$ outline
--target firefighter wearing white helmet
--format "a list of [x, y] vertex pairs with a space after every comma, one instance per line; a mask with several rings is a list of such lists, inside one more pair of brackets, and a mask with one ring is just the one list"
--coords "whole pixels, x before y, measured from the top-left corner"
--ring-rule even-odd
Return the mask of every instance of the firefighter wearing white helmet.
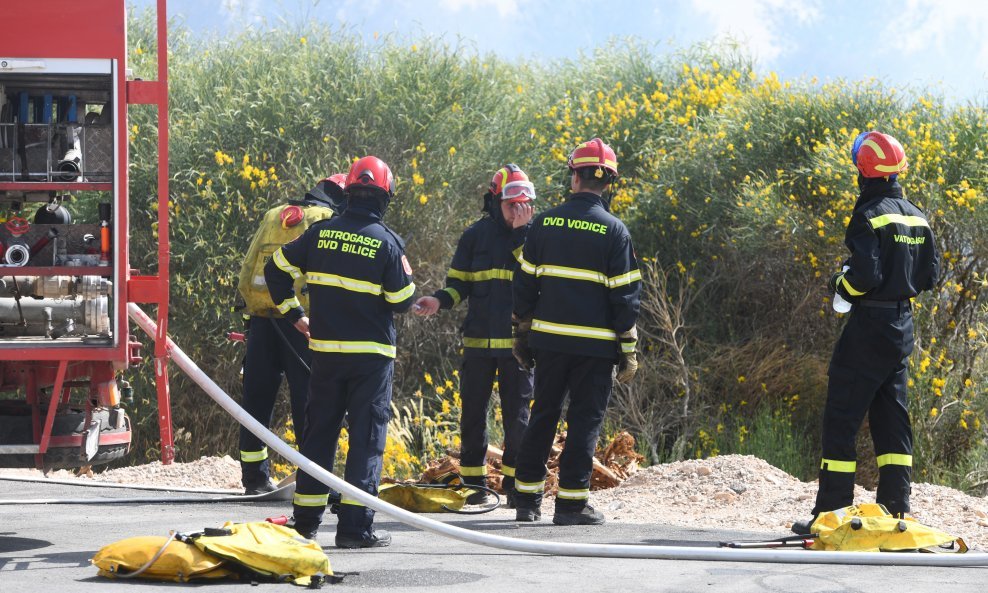
[[566, 443], [560, 458], [558, 489], [553, 522], [560, 525], [603, 524], [604, 516], [588, 504], [594, 451], [612, 387], [612, 373], [617, 363], [619, 383], [628, 383], [637, 371], [636, 351], [641, 279], [630, 235], [623, 222], [609, 213], [604, 195], [617, 177], [617, 159], [614, 151], [598, 137], [578, 145], [569, 158], [571, 193], [566, 202], [535, 217], [524, 246], [520, 270], [515, 280], [513, 314], [516, 325], [513, 352], [521, 365], [535, 369], [535, 395], [528, 428], [523, 436], [516, 473], [516, 520], [539, 521], [548, 459], [565, 398], [569, 396]]
[[861, 133], [852, 144], [851, 158], [858, 171], [858, 185], [860, 192], [845, 233], [845, 244], [851, 253], [842, 270], [831, 277], [830, 289], [852, 304], [852, 309], [832, 355], [823, 424], [819, 487], [811, 520], [795, 522], [792, 529], [799, 534], [812, 533], [814, 520], [824, 513], [852, 505], [856, 467], [855, 437], [867, 413], [880, 475], [875, 501], [900, 518], [910, 511], [910, 501], [913, 440], [907, 402], [908, 360], [914, 346], [911, 298], [936, 286], [939, 275], [939, 260], [934, 237], [925, 214], [906, 198], [896, 177], [907, 169], [907, 158], [901, 144], [891, 136], [875, 131]]
[[[447, 275], [444, 289], [417, 300], [415, 312], [424, 316], [435, 314], [440, 309], [451, 309], [464, 300], [468, 302], [467, 315], [461, 327], [464, 355], [461, 378], [462, 407], [460, 472], [464, 483], [486, 487], [487, 415], [495, 377], [498, 383], [504, 431], [504, 448], [501, 467], [508, 508], [513, 507], [515, 471], [518, 450], [523, 432], [527, 425], [533, 389], [532, 370], [522, 368], [512, 355], [512, 279], [517, 275], [521, 253], [533, 211], [531, 203], [535, 198], [535, 188], [525, 173], [516, 164], [508, 164], [496, 172], [484, 197], [484, 216], [465, 230], [460, 238]], [[482, 504], [489, 499], [485, 491], [477, 491], [467, 498], [467, 504]]]
[[[341, 209], [345, 179], [344, 174], [336, 174], [322, 180], [307, 193], [304, 200], [293, 200], [267, 210], [250, 245], [238, 277], [238, 290], [244, 302], [246, 349], [243, 365], [243, 408], [266, 427], [270, 425], [283, 374], [289, 386], [292, 419], [297, 441], [302, 442], [311, 357], [306, 340], [276, 308], [270, 296], [264, 274], [264, 266], [274, 252], [284, 244], [298, 237], [315, 222], [329, 218]], [[258, 494], [272, 490], [267, 449], [253, 433], [241, 426], [239, 442], [242, 482], [246, 494]], [[300, 295], [300, 305], [307, 310], [308, 306], [304, 278], [298, 278], [295, 288]]]

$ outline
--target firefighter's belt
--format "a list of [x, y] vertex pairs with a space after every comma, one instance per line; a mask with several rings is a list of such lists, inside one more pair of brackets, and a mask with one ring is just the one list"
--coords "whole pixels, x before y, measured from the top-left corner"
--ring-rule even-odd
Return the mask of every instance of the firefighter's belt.
[[962, 539], [923, 525], [911, 518], [898, 519], [889, 514], [883, 506], [878, 504], [860, 504], [821, 514], [811, 526], [811, 532], [818, 536], [810, 549], [834, 551], [919, 551], [945, 553], [964, 553], [968, 548]]

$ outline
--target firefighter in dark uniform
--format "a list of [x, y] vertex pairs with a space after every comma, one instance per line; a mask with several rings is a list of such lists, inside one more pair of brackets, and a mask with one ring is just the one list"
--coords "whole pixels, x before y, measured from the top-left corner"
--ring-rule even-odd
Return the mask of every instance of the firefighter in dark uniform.
[[[371, 495], [377, 495], [389, 420], [396, 338], [393, 313], [406, 311], [412, 305], [415, 287], [410, 278], [412, 271], [404, 254], [404, 242], [381, 221], [394, 192], [394, 179], [387, 164], [372, 155], [355, 161], [346, 178], [347, 209], [340, 215], [313, 225], [298, 239], [277, 250], [264, 271], [277, 308], [308, 338], [313, 360], [302, 454], [331, 472], [344, 416], [348, 421], [349, 446], [343, 479]], [[339, 510], [335, 542], [337, 547], [356, 548], [387, 546], [392, 539], [388, 532], [373, 529], [374, 511], [343, 495]], [[295, 529], [304, 537], [314, 538], [329, 499], [329, 488], [300, 470], [293, 502]], [[310, 291], [311, 319], [304, 314], [293, 289], [293, 278], [305, 277]]]
[[[504, 448], [502, 460], [502, 488], [507, 496], [507, 507], [513, 507], [514, 478], [518, 447], [529, 417], [533, 386], [533, 371], [521, 367], [512, 354], [512, 279], [517, 272], [522, 249], [533, 212], [531, 201], [535, 199], [535, 190], [527, 175], [516, 165], [510, 163], [496, 172], [484, 197], [484, 216], [465, 231], [460, 239], [447, 275], [445, 288], [417, 301], [414, 310], [418, 315], [429, 316], [441, 309], [451, 309], [463, 300], [469, 300], [469, 307], [462, 328], [464, 354], [461, 377], [462, 408], [460, 472], [464, 483], [486, 486], [487, 416], [495, 375], [498, 381], [504, 431]], [[490, 499], [485, 491], [476, 491], [467, 498], [467, 504], [484, 504]]]
[[833, 353], [829, 369], [828, 395], [824, 413], [819, 487], [812, 520], [795, 522], [792, 529], [798, 533], [810, 533], [813, 520], [822, 513], [852, 505], [856, 462], [855, 437], [867, 413], [880, 473], [876, 501], [898, 517], [910, 511], [911, 470], [913, 440], [907, 402], [908, 360], [914, 345], [911, 299], [923, 291], [933, 289], [938, 281], [939, 263], [934, 236], [924, 213], [905, 198], [896, 176], [907, 168], [906, 155], [896, 138], [874, 131], [859, 134], [852, 146], [852, 159], [858, 170], [859, 195], [846, 231], [845, 243], [851, 253], [842, 272], [835, 273], [829, 287], [853, 306]]
[[546, 465], [565, 398], [569, 395], [567, 439], [559, 461], [559, 481], [553, 522], [561, 525], [602, 524], [605, 517], [588, 504], [592, 464], [600, 429], [611, 391], [613, 366], [618, 363], [618, 382], [628, 383], [637, 371], [636, 349], [641, 277], [629, 232], [623, 223], [608, 212], [608, 204], [602, 196], [617, 176], [617, 160], [614, 151], [597, 137], [578, 146], [569, 157], [572, 193], [566, 202], [536, 217], [524, 245], [521, 268], [514, 282], [515, 355], [524, 367], [535, 367], [535, 393], [530, 422], [523, 436], [516, 472], [516, 518], [520, 521], [537, 521], [541, 516], [541, 501], [545, 485]]
[[[300, 235], [316, 221], [326, 219], [342, 209], [345, 174], [336, 174], [321, 181], [307, 193], [303, 201], [290, 200], [287, 205], [280, 205], [268, 210], [252, 240], [238, 277], [238, 290], [243, 300], [246, 332], [246, 352], [243, 364], [243, 407], [257, 420], [269, 428], [283, 374], [287, 381], [290, 395], [291, 415], [297, 442], [302, 442], [311, 357], [306, 340], [276, 308], [270, 296], [264, 275], [264, 266], [275, 250]], [[272, 491], [267, 447], [252, 433], [241, 426], [239, 441], [242, 481], [246, 494], [252, 495]], [[304, 278], [299, 278], [295, 286], [302, 308], [309, 308]]]

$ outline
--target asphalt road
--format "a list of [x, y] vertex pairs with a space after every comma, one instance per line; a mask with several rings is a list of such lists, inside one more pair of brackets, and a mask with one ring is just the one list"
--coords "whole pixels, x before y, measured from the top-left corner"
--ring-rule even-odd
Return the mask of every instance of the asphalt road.
[[[983, 591], [988, 578], [988, 568], [958, 568], [784, 564], [555, 557], [502, 551], [456, 541], [407, 527], [379, 514], [377, 525], [392, 532], [395, 541], [390, 548], [352, 551], [333, 548], [334, 522], [331, 515], [318, 537], [336, 573], [347, 573], [342, 583], [325, 587], [334, 591], [426, 591], [524, 593], [620, 591], [631, 593], [654, 591], [683, 593], [721, 591], [739, 592], [832, 593], [842, 592], [939, 593]], [[288, 502], [245, 502], [200, 503], [195, 495], [7, 481], [0, 479], [0, 501], [61, 498], [94, 499], [92, 504], [0, 505], [0, 593], [46, 593], [115, 592], [204, 587], [211, 593], [248, 590], [249, 584], [232, 582], [203, 585], [109, 580], [99, 577], [89, 561], [101, 546], [136, 535], [167, 535], [169, 530], [192, 531], [221, 526], [224, 521], [253, 521], [291, 512]], [[613, 523], [591, 527], [558, 527], [545, 520], [539, 524], [516, 524], [511, 511], [501, 510], [480, 516], [432, 515], [464, 527], [514, 537], [556, 541], [693, 546], [715, 546], [721, 540], [761, 539], [765, 535], [645, 524]], [[193, 502], [108, 504], [99, 498], [178, 496]], [[288, 584], [260, 584], [255, 591], [295, 590]], [[814, 552], [795, 550], [786, 553], [807, 554]]]

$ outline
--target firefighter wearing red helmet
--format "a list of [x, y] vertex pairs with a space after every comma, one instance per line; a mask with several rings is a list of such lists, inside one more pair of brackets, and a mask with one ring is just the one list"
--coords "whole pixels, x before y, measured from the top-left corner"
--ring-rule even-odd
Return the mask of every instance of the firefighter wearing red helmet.
[[612, 387], [612, 372], [618, 364], [617, 381], [627, 384], [636, 373], [636, 322], [639, 310], [641, 279], [629, 231], [619, 219], [609, 213], [604, 195], [617, 177], [617, 159], [614, 151], [598, 137], [578, 145], [569, 158], [571, 193], [566, 202], [536, 217], [524, 245], [520, 269], [515, 280], [513, 313], [516, 326], [513, 350], [521, 365], [535, 369], [535, 395], [529, 423], [522, 440], [516, 471], [516, 519], [522, 522], [540, 520], [547, 462], [565, 398], [569, 396], [567, 438], [560, 458], [558, 488], [553, 522], [562, 525], [603, 524], [604, 516], [588, 504], [590, 480], [597, 440]]
[[[305, 413], [311, 356], [305, 339], [277, 309], [270, 296], [264, 274], [264, 266], [276, 249], [299, 236], [315, 222], [330, 218], [342, 202], [344, 177], [341, 173], [319, 181], [302, 201], [292, 200], [268, 210], [252, 240], [239, 274], [238, 290], [244, 302], [246, 349], [243, 365], [243, 408], [262, 424], [269, 427], [283, 374], [289, 386], [292, 420], [297, 438], [300, 443], [304, 432]], [[272, 490], [267, 447], [252, 433], [241, 426], [239, 442], [243, 486], [247, 494], [258, 494]], [[299, 293], [301, 307], [308, 308], [304, 279], [298, 278], [295, 288]]]
[[[346, 178], [346, 209], [339, 215], [313, 225], [300, 237], [275, 252], [264, 271], [274, 301], [299, 332], [307, 336], [312, 354], [312, 369], [301, 454], [332, 472], [342, 422], [347, 417], [349, 441], [344, 480], [372, 495], [377, 495], [389, 420], [396, 338], [393, 315], [411, 307], [415, 288], [401, 238], [382, 223], [396, 184], [387, 163], [370, 155], [354, 162]], [[387, 546], [391, 540], [389, 533], [373, 528], [374, 511], [344, 496], [339, 504], [336, 547], [357, 548]], [[308, 539], [315, 537], [330, 496], [328, 487], [300, 470], [293, 502], [295, 529]], [[292, 279], [306, 278], [311, 305], [309, 317], [301, 307]]]
[[818, 492], [810, 521], [795, 522], [792, 530], [801, 534], [811, 533], [813, 521], [822, 513], [852, 505], [856, 462], [855, 437], [867, 413], [880, 475], [875, 500], [899, 517], [910, 511], [910, 501], [913, 440], [907, 402], [908, 360], [914, 345], [911, 299], [921, 292], [933, 289], [939, 280], [939, 260], [934, 237], [925, 214], [907, 199], [896, 177], [908, 168], [905, 153], [897, 139], [874, 130], [860, 134], [852, 143], [851, 158], [858, 171], [859, 195], [845, 234], [845, 244], [851, 253], [841, 272], [834, 273], [829, 288], [853, 306], [833, 353], [829, 369], [828, 395], [823, 417], [822, 450]]
[[[516, 164], [509, 164], [496, 171], [484, 196], [483, 217], [466, 229], [460, 238], [446, 277], [445, 288], [416, 301], [415, 312], [426, 317], [441, 309], [451, 309], [464, 300], [468, 302], [468, 311], [461, 327], [464, 356], [460, 380], [462, 403], [460, 472], [464, 483], [486, 487], [487, 415], [495, 376], [498, 382], [504, 431], [504, 448], [502, 460], [502, 487], [507, 496], [507, 506], [512, 508], [516, 460], [522, 434], [527, 425], [533, 389], [533, 373], [520, 366], [512, 355], [512, 280], [518, 272], [521, 253], [533, 211], [531, 203], [536, 197], [535, 190], [527, 175]], [[488, 502], [487, 492], [477, 491], [467, 498], [468, 505]]]

